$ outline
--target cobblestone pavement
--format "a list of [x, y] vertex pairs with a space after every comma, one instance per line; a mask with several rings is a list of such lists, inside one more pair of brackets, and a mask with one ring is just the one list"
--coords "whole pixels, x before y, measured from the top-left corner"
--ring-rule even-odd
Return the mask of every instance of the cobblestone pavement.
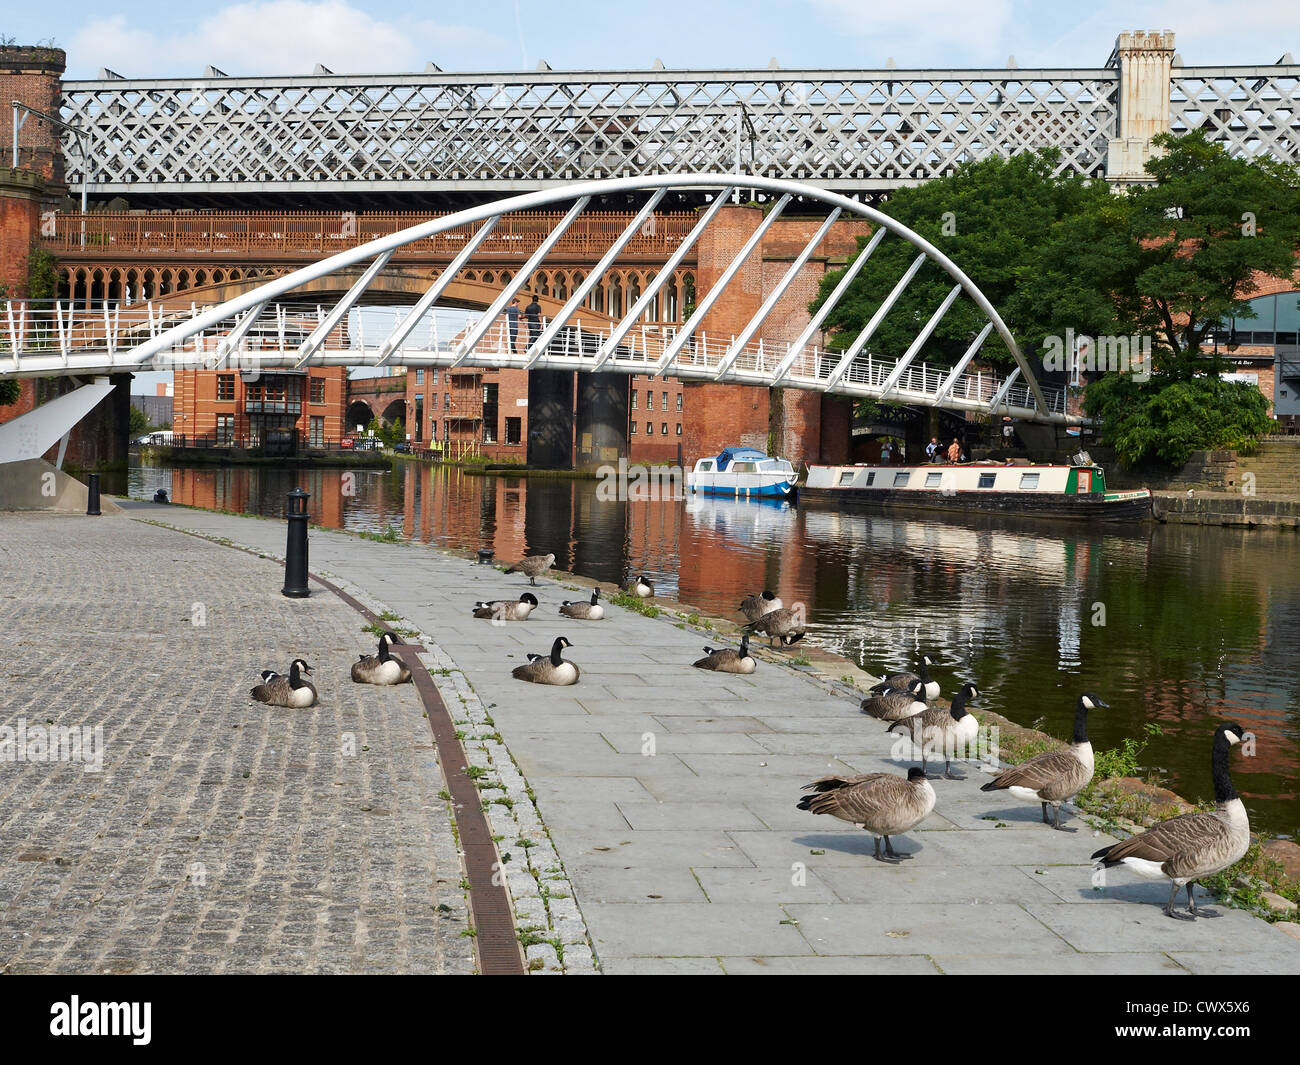
[[[329, 593], [295, 601], [279, 595], [283, 567], [206, 541], [125, 518], [0, 514], [0, 649], [4, 657], [0, 726], [27, 728], [27, 761], [0, 761], [0, 971], [12, 973], [412, 972], [469, 973], [475, 968], [459, 859], [424, 710], [411, 686], [385, 689], [351, 683], [348, 666], [375, 645], [360, 615]], [[282, 670], [299, 654], [313, 666], [322, 702], [310, 711], [265, 707], [247, 696], [263, 668]], [[87, 763], [41, 761], [40, 729], [71, 725], [103, 728], [102, 770], [86, 771]]]
[[[436, 641], [436, 659], [450, 675], [437, 678], [456, 717], [495, 730], [489, 743], [506, 799], [529, 793], [578, 905], [548, 908], [552, 927], [537, 936], [577, 944], [560, 926], [583, 920], [603, 972], [972, 973], [1300, 973], [1300, 941], [1242, 911], [1224, 908], [1220, 921], [1174, 922], [1160, 913], [1168, 888], [1115, 871], [1103, 888], [1093, 885], [1089, 854], [1110, 839], [1073, 814], [1069, 833], [1039, 824], [1039, 809], [1004, 793], [981, 793], [978, 767], [967, 766], [967, 781], [937, 780], [938, 806], [924, 824], [894, 841], [916, 858], [895, 868], [871, 861], [872, 839], [860, 829], [795, 809], [801, 785], [824, 773], [902, 771], [881, 724], [864, 718], [855, 702], [796, 671], [765, 661], [752, 677], [709, 673], [689, 667], [713, 636], [612, 607], [603, 622], [571, 622], [555, 612], [560, 599], [577, 597], [556, 580], [526, 581], [422, 545], [377, 543], [314, 528], [311, 533], [311, 567], [381, 601]], [[279, 553], [284, 548], [284, 523], [138, 504], [130, 512]], [[565, 689], [521, 684], [509, 676], [527, 652], [545, 652], [558, 633], [570, 637], [582, 680]], [[469, 616], [474, 600], [512, 597], [535, 590], [542, 606], [524, 623], [495, 624]], [[540, 923], [543, 909], [517, 892], [530, 878], [509, 876], [519, 924]], [[490, 807], [502, 850], [520, 850], [497, 821]]]

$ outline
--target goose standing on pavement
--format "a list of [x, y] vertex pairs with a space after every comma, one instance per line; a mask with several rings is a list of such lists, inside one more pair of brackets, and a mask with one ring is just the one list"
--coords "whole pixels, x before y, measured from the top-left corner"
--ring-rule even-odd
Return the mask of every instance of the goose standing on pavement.
[[965, 775], [952, 773], [950, 763], [954, 755], [970, 750], [977, 739], [979, 727], [978, 720], [966, 710], [966, 703], [978, 697], [979, 691], [973, 683], [967, 683], [954, 695], [949, 709], [930, 707], [915, 715], [895, 722], [888, 727], [887, 732], [900, 734], [909, 733], [913, 744], [921, 747], [923, 771], [927, 769], [928, 755], [942, 751], [945, 759], [945, 778], [963, 780]]
[[572, 619], [585, 620], [602, 620], [605, 615], [604, 606], [598, 602], [600, 594], [599, 587], [592, 590], [591, 601], [564, 601], [558, 610], [561, 614]]
[[[1006, 790], [1023, 799], [1041, 801], [1043, 822], [1063, 831], [1059, 822], [1061, 804], [1075, 796], [1091, 781], [1095, 766], [1094, 753], [1087, 734], [1087, 715], [1093, 708], [1108, 708], [1107, 704], [1093, 693], [1084, 693], [1078, 699], [1072, 741], [1066, 749], [1044, 753], [1000, 773], [991, 781], [982, 786], [981, 791]], [[1054, 806], [1054, 819], [1049, 822], [1047, 810], [1049, 805]]]
[[862, 699], [860, 706], [862, 712], [878, 719], [890, 722], [902, 721], [924, 713], [927, 708], [924, 698], [924, 683], [917, 678], [906, 691], [889, 691]]
[[353, 664], [351, 670], [351, 677], [354, 682], [378, 685], [394, 685], [409, 682], [412, 677], [411, 671], [406, 665], [390, 655], [390, 648], [393, 644], [401, 642], [395, 633], [386, 630], [379, 638], [377, 655], [361, 655], [359, 661]]
[[653, 583], [647, 579], [645, 575], [642, 574], [637, 576], [634, 580], [629, 581], [625, 588], [628, 593], [640, 598], [652, 598], [655, 594]]
[[521, 665], [512, 670], [512, 677], [532, 683], [554, 685], [571, 685], [577, 683], [581, 672], [577, 665], [561, 657], [562, 650], [573, 645], [565, 637], [561, 636], [555, 639], [549, 655], [529, 654], [527, 664]]
[[[912, 854], [898, 854], [893, 849], [889, 837], [909, 830], [926, 818], [934, 808], [936, 795], [923, 770], [912, 767], [905, 778], [889, 773], [823, 777], [803, 787], [817, 793], [800, 798], [798, 808], [817, 814], [827, 814], [862, 826], [875, 837], [875, 859], [890, 864], [912, 858]], [[880, 848], [881, 836], [886, 844], [883, 857]]]
[[930, 678], [929, 667], [938, 663], [926, 653], [922, 652], [919, 657], [918, 673], [901, 673], [885, 676], [881, 682], [869, 689], [878, 693], [891, 689], [897, 690], [908, 690], [915, 680], [921, 680], [925, 688], [924, 697], [928, 703], [940, 696], [940, 685]]
[[741, 603], [738, 608], [752, 624], [765, 614], [775, 610], [782, 609], [783, 604], [780, 598], [775, 596], [769, 590], [765, 590], [759, 595], [749, 595]]
[[303, 674], [311, 675], [311, 668], [303, 659], [293, 659], [288, 675], [275, 674], [269, 679], [251, 689], [250, 694], [253, 699], [270, 705], [297, 708], [306, 708], [315, 705], [317, 701], [317, 692], [314, 686], [303, 678]]
[[500, 621], [525, 621], [533, 609], [538, 606], [538, 600], [532, 593], [524, 592], [518, 600], [480, 601], [475, 603], [472, 616], [479, 619], [490, 619]]
[[[1217, 911], [1197, 908], [1193, 897], [1193, 884], [1200, 879], [1222, 871], [1241, 859], [1251, 844], [1248, 815], [1233, 786], [1229, 766], [1230, 747], [1242, 742], [1247, 733], [1239, 724], [1221, 724], [1216, 730], [1212, 744], [1211, 765], [1216, 804], [1213, 811], [1188, 813], [1159, 823], [1147, 831], [1094, 853], [1091, 857], [1107, 868], [1120, 864], [1148, 879], [1168, 879], [1171, 883], [1171, 893], [1163, 911], [1169, 917], [1181, 920], [1221, 916]], [[1184, 884], [1186, 888], [1188, 911], [1185, 915], [1173, 909], [1178, 890]]]
[[506, 574], [521, 572], [529, 577], [531, 585], [536, 586], [536, 577], [546, 575], [556, 559], [553, 552], [545, 555], [526, 556], [505, 570]]
[[693, 667], [712, 671], [747, 675], [755, 672], [756, 663], [749, 651], [749, 633], [743, 633], [739, 649], [704, 647], [705, 657], [694, 662]]
[[747, 626], [751, 632], [768, 635], [773, 646], [779, 640], [782, 646], [790, 646], [802, 639], [807, 634], [802, 610], [793, 610], [789, 608], [781, 608], [764, 614]]

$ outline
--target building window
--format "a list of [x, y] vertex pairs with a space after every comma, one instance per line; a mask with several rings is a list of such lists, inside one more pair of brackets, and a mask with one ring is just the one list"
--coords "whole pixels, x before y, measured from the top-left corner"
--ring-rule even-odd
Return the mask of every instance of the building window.
[[311, 415], [309, 421], [309, 447], [316, 448], [322, 448], [324, 445], [324, 416]]
[[417, 386], [424, 385], [424, 368], [416, 368], [415, 382]]
[[630, 431], [631, 435], [637, 435], [637, 424], [634, 420], [630, 424]]
[[323, 404], [325, 401], [325, 379], [313, 377], [310, 383], [310, 402], [313, 404]]
[[218, 401], [233, 401], [235, 397], [234, 374], [219, 374], [217, 377], [217, 392], [216, 397]]
[[681, 437], [682, 433], [682, 425], [680, 422], [676, 424], [676, 435]]
[[653, 435], [653, 422], [645, 422], [645, 429], [646, 435]]
[[430, 373], [430, 383], [434, 385], [439, 384], [439, 368], [433, 366]]
[[638, 391], [634, 388], [631, 392], [631, 409], [634, 410], [638, 409]]
[[450, 393], [446, 393], [448, 394], [444, 394], [444, 409], [451, 409], [451, 397]]
[[682, 405], [683, 400], [682, 393], [676, 393], [676, 411], [681, 412], [683, 408]]
[[229, 446], [233, 441], [234, 429], [234, 415], [216, 415], [216, 445], [221, 446]]
[[521, 430], [522, 419], [519, 417], [507, 417], [505, 420], [505, 444], [516, 446], [520, 444], [522, 435]]
[[668, 423], [661, 423], [661, 435], [668, 435]]
[[425, 422], [424, 413], [424, 396], [420, 395], [415, 398], [415, 412], [413, 420], [414, 426], [414, 441], [418, 443], [423, 441], [423, 430]]
[[670, 408], [669, 407], [668, 397], [669, 395], [667, 391], [663, 391], [661, 396], [662, 400], [661, 410], [666, 411]]
[[653, 410], [653, 391], [647, 389], [646, 394], [646, 410]]

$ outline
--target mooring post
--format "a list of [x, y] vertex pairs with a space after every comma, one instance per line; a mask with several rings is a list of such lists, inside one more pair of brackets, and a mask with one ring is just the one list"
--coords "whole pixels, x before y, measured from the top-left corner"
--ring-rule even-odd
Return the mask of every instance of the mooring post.
[[287, 522], [287, 542], [285, 558], [285, 582], [281, 592], [286, 597], [304, 598], [309, 596], [308, 579], [308, 516], [306, 507], [310, 494], [299, 488], [295, 488], [288, 493]]
[[100, 475], [96, 473], [90, 473], [88, 479], [88, 495], [87, 516], [101, 516], [100, 497]]

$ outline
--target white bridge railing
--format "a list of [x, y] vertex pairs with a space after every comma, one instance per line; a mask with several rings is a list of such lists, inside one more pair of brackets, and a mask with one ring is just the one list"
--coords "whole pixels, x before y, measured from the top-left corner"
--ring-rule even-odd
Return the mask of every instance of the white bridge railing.
[[[910, 363], [864, 351], [843, 366], [844, 352], [810, 344], [795, 352], [793, 343], [756, 340], [737, 347], [735, 338], [698, 331], [674, 352], [677, 327], [644, 325], [630, 329], [611, 349], [609, 324], [570, 319], [544, 349], [529, 355], [530, 344], [552, 323], [543, 317], [533, 329], [521, 315], [512, 345], [507, 319], [501, 316], [470, 344], [465, 338], [476, 333], [473, 322], [449, 336], [439, 330], [438, 315], [430, 314], [391, 351], [381, 352], [381, 342], [390, 330], [375, 327], [382, 314], [371, 308], [342, 320], [320, 342], [308, 344], [312, 333], [327, 320], [329, 308], [307, 303], [268, 303], [248, 332], [241, 332], [242, 315], [221, 320], [152, 355], [140, 357], [139, 346], [191, 320], [207, 307], [145, 304], [107, 304], [91, 309], [63, 302], [0, 301], [0, 376], [78, 375], [195, 369], [236, 371], [246, 374], [302, 369], [314, 365], [556, 369], [673, 376], [684, 380], [800, 388], [901, 403], [937, 406], [988, 414], [998, 411], [1037, 421], [1063, 421], [1068, 418], [1064, 389], [1042, 386], [1048, 409], [1040, 409], [1030, 388], [1014, 370], [1009, 377], [980, 367], [954, 370]], [[394, 309], [395, 325], [407, 312], [407, 308]]]

